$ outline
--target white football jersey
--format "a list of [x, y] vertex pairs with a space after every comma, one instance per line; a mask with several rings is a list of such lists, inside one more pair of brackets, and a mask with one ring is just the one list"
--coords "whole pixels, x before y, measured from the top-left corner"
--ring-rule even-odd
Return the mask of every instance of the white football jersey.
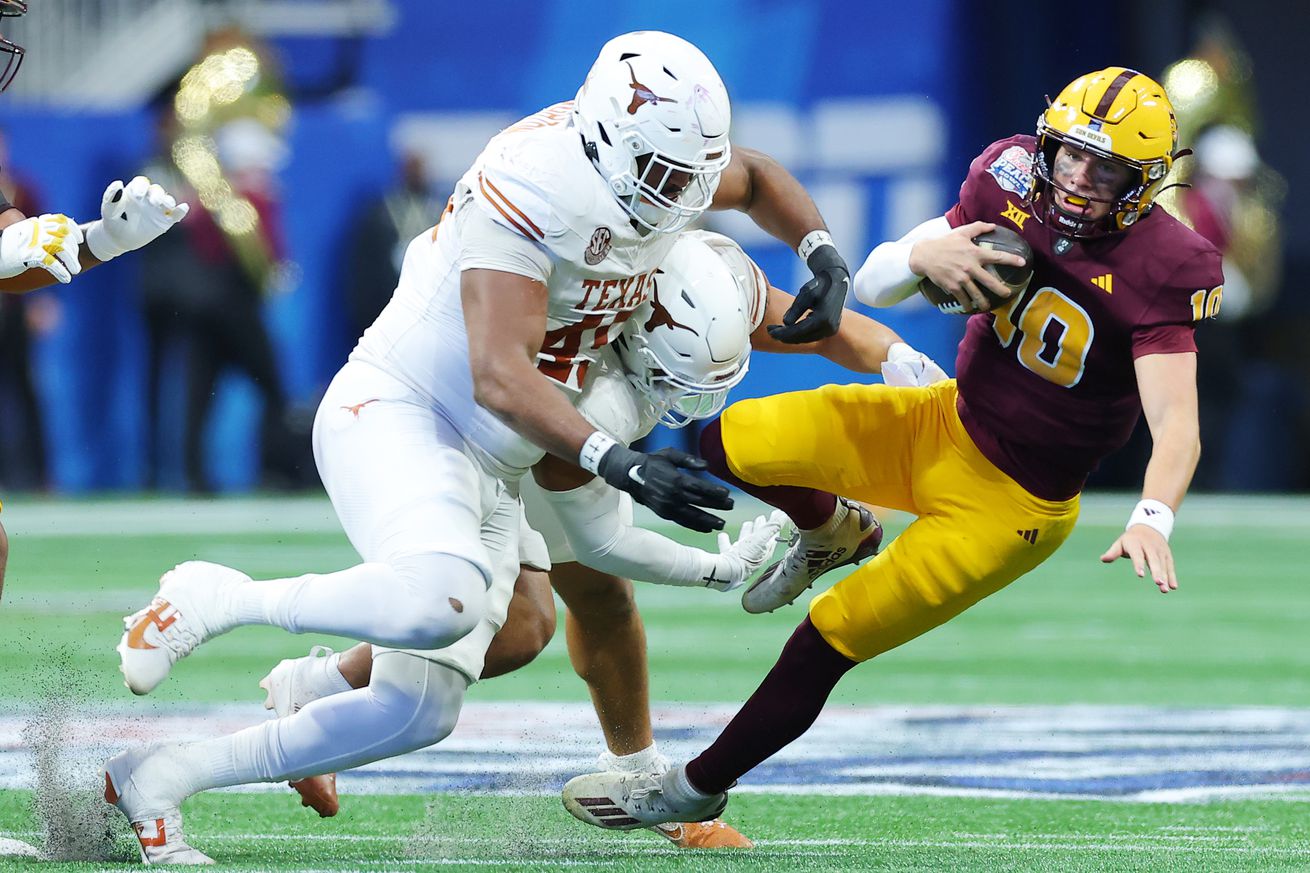
[[[638, 234], [586, 154], [571, 118], [571, 103], [561, 103], [533, 115], [495, 136], [458, 184], [440, 224], [410, 243], [394, 297], [351, 355], [395, 376], [436, 407], [504, 476], [529, 467], [541, 453], [474, 401], [460, 294], [460, 271], [473, 268], [500, 269], [543, 281], [548, 289], [547, 333], [537, 357], [539, 369], [568, 394], [580, 391], [591, 363], [649, 295], [649, 281], [676, 239], [674, 234]], [[504, 258], [465, 245], [463, 237], [475, 213], [515, 235], [512, 244], [534, 246], [544, 269], [535, 268], [531, 258], [508, 250]]]
[[[592, 368], [576, 405], [579, 412], [597, 428], [627, 445], [650, 433], [658, 423], [664, 410], [653, 405], [628, 378], [612, 348], [606, 348]], [[750, 332], [757, 329], [764, 317], [769, 283], [762, 271], [735, 241], [723, 235], [703, 230], [685, 231], [708, 245], [722, 257], [736, 281], [736, 290], [741, 296], [741, 310], [747, 317]], [[520, 490], [528, 524], [544, 539], [550, 563], [563, 563], [576, 560], [563, 529], [554, 514], [554, 509], [540, 493], [540, 486], [529, 476], [522, 480]], [[631, 525], [633, 520], [631, 498], [624, 494], [619, 509], [625, 524]], [[545, 453], [538, 451], [537, 460]]]

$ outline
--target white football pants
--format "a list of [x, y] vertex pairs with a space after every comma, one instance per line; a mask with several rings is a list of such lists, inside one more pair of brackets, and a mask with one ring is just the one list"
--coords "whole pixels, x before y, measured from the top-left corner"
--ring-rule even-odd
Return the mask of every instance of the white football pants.
[[474, 464], [465, 453], [463, 439], [445, 419], [414, 398], [403, 384], [366, 363], [350, 362], [336, 375], [320, 405], [313, 432], [313, 446], [319, 473], [347, 536], [365, 563], [338, 572], [243, 584], [233, 598], [237, 624], [268, 623], [296, 632], [325, 632], [398, 648], [442, 649], [470, 633], [488, 614], [493, 567], [509, 555], [511, 580], [516, 576], [520, 506], [512, 490]]

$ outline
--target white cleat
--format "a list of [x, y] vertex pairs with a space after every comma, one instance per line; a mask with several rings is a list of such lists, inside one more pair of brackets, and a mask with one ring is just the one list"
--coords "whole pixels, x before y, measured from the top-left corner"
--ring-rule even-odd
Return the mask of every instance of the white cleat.
[[[305, 705], [321, 696], [312, 677], [313, 672], [323, 670], [323, 660], [335, 653], [327, 646], [314, 646], [307, 657], [281, 660], [258, 684], [266, 693], [264, 708], [275, 712], [278, 718], [285, 718], [297, 712]], [[332, 817], [338, 813], [340, 807], [335, 772], [288, 782], [288, 785], [300, 795], [302, 806], [311, 808], [322, 817]]]
[[688, 796], [676, 789], [676, 780], [682, 767], [676, 767], [661, 775], [612, 771], [588, 774], [571, 779], [563, 789], [563, 804], [575, 818], [592, 825], [610, 830], [630, 830], [670, 823], [697, 822], [716, 819], [727, 805], [727, 793], [696, 797]]
[[144, 609], [124, 618], [125, 631], [117, 647], [120, 657], [120, 668], [128, 688], [138, 695], [148, 694], [168, 676], [172, 666], [205, 641], [230, 629], [233, 623], [226, 604], [228, 591], [236, 583], [250, 581], [250, 577], [237, 570], [209, 562], [193, 561], [180, 564], [161, 577], [159, 592]]
[[264, 709], [274, 711], [278, 718], [284, 718], [296, 713], [305, 705], [321, 696], [311, 678], [313, 672], [323, 670], [322, 659], [332, 656], [335, 652], [327, 646], [318, 645], [312, 647], [308, 656], [280, 661], [258, 684], [266, 693]]
[[141, 857], [144, 864], [212, 865], [215, 861], [186, 843], [179, 807], [187, 792], [176, 775], [187, 765], [169, 746], [155, 746], [126, 751], [110, 759], [105, 766], [105, 800], [119, 808], [128, 819], [138, 839]]
[[861, 504], [839, 497], [837, 507], [832, 520], [819, 529], [811, 531], [796, 530], [782, 559], [764, 570], [759, 579], [748, 588], [742, 598], [743, 608], [750, 613], [757, 614], [771, 612], [794, 601], [822, 575], [836, 568], [861, 561], [876, 554], [882, 542], [883, 528], [872, 513]]

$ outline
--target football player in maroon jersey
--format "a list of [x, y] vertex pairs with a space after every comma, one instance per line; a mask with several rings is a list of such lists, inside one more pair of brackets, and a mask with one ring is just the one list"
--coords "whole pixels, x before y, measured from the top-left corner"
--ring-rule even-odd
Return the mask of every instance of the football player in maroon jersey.
[[[919, 517], [886, 550], [815, 599], [770, 674], [716, 741], [696, 758], [658, 778], [606, 772], [577, 777], [564, 788], [565, 804], [578, 819], [603, 827], [625, 829], [719, 814], [734, 781], [809, 729], [839, 678], [852, 667], [936, 627], [1045, 561], [1072, 531], [1085, 478], [1101, 459], [1124, 443], [1143, 410], [1155, 442], [1142, 493], [1123, 533], [1101, 557], [1107, 563], [1125, 556], [1164, 593], [1178, 586], [1168, 534], [1199, 457], [1194, 323], [1217, 313], [1222, 295], [1221, 257], [1208, 242], [1153, 205], [1178, 150], [1175, 117], [1163, 88], [1139, 72], [1113, 66], [1071, 82], [1038, 120], [1036, 136], [1017, 136], [992, 144], [972, 163], [955, 207], [899, 240], [878, 246], [856, 277], [857, 297], [884, 306], [909, 297], [924, 276], [955, 296], [972, 314], [957, 359], [958, 378], [915, 389], [855, 384], [738, 402], [705, 432], [701, 450], [716, 474], [788, 512], [802, 530], [785, 555], [742, 598], [749, 612], [770, 611], [792, 601], [828, 569], [858, 560], [863, 533], [860, 508], [834, 494], [908, 511]], [[1014, 296], [986, 267], [1022, 263], [1018, 256], [975, 247], [972, 238], [999, 226], [1018, 231], [1033, 248], [1034, 277]], [[981, 284], [1007, 300], [990, 313]]]

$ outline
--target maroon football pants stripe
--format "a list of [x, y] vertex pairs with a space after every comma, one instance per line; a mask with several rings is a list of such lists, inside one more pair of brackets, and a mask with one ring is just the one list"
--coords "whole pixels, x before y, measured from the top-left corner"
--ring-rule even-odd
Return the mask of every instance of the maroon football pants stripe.
[[694, 787], [707, 794], [725, 791], [732, 783], [806, 732], [818, 716], [839, 679], [857, 663], [833, 649], [806, 617], [788, 641], [775, 665], [758, 688], [715, 741], [686, 766], [687, 777]]
[[784, 511], [800, 529], [816, 529], [831, 518], [836, 509], [836, 496], [827, 492], [799, 486], [765, 486], [748, 483], [732, 473], [727, 461], [726, 451], [722, 441], [720, 420], [716, 419], [704, 428], [700, 441], [701, 455], [708, 465], [709, 470], [713, 475], [772, 506]]

